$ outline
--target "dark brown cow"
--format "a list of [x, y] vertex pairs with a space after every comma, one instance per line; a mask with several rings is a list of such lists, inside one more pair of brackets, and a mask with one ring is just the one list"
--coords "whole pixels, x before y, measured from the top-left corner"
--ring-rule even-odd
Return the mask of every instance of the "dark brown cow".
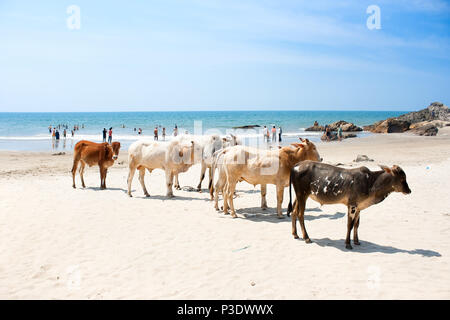
[[101, 182], [100, 187], [102, 189], [106, 189], [106, 177], [108, 168], [114, 164], [114, 161], [118, 158], [120, 147], [120, 142], [113, 142], [111, 145], [107, 143], [95, 143], [90, 141], [82, 140], [77, 143], [74, 148], [74, 157], [72, 170], [73, 184], [73, 188], [76, 188], [75, 181], [76, 170], [80, 161], [81, 165], [79, 171], [83, 188], [85, 188], [85, 185], [83, 175], [86, 163], [90, 167], [98, 164], [100, 171], [100, 178]]
[[347, 234], [345, 243], [347, 249], [352, 249], [350, 242], [350, 232], [354, 227], [354, 234], [353, 239], [355, 245], [359, 245], [358, 232], [360, 217], [360, 211], [365, 209], [384, 200], [391, 192], [401, 192], [405, 194], [412, 193], [406, 181], [406, 176], [404, 172], [400, 167], [395, 165], [391, 168], [384, 166], [380, 167], [384, 170], [376, 171], [372, 171], [365, 167], [350, 169], [341, 168], [327, 164], [309, 161], [304, 161], [291, 170], [289, 190], [290, 196], [290, 201], [288, 209], [288, 216], [292, 209], [292, 201], [291, 186], [293, 183], [296, 196], [296, 201], [294, 204], [294, 211], [292, 215], [292, 233], [294, 238], [298, 238], [296, 226], [296, 221], [298, 216], [302, 232], [303, 238], [307, 243], [311, 242], [306, 230], [304, 223], [304, 212], [307, 199], [311, 198], [321, 204], [336, 204], [340, 203], [346, 205], [348, 209], [348, 213]]

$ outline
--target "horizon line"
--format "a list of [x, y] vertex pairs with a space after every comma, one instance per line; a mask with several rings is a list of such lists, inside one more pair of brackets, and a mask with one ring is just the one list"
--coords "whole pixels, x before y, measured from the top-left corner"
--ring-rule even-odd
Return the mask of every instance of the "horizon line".
[[332, 111], [337, 112], [375, 112], [392, 112], [396, 111], [401, 112], [409, 112], [416, 111], [413, 109], [381, 109], [377, 110], [357, 109], [319, 109], [321, 110], [313, 109], [260, 109], [256, 110], [250, 109], [234, 110], [236, 109], [228, 110], [185, 110], [176, 109], [172, 110], [141, 110], [125, 111], [121, 110], [115, 111], [0, 111], [2, 114], [9, 113], [115, 113], [150, 112], [214, 112], [243, 112], [276, 112], [300, 111], [317, 112], [328, 112]]

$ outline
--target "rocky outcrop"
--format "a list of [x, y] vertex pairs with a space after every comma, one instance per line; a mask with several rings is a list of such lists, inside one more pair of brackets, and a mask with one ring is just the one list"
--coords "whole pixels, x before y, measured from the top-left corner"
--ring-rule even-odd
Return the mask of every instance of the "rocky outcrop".
[[369, 131], [375, 133], [393, 133], [404, 132], [409, 130], [413, 133], [420, 135], [436, 135], [438, 128], [447, 125], [448, 121], [450, 121], [450, 109], [446, 106], [439, 102], [435, 102], [430, 104], [427, 108], [416, 112], [407, 113], [395, 118], [391, 118], [377, 122], [371, 125], [362, 127], [365, 131]]
[[329, 125], [331, 131], [337, 131], [339, 127], [341, 127], [343, 132], [355, 132], [362, 131], [363, 129], [357, 126], [352, 123], [347, 122], [342, 120], [338, 121], [337, 121]]
[[319, 126], [319, 125], [317, 126], [313, 126], [305, 129], [305, 131], [315, 131], [320, 132], [318, 131], [323, 131], [325, 130], [324, 126]]
[[[342, 137], [342, 139], [355, 138], [357, 137], [357, 135], [352, 133], [347, 133], [349, 134], [344, 134]], [[332, 133], [329, 141], [337, 141], [338, 139], [337, 135], [336, 133]], [[322, 135], [321, 140], [323, 141], [327, 141], [327, 139], [325, 135]]]
[[382, 121], [380, 121], [372, 125], [368, 126], [363, 126], [364, 130], [369, 131], [375, 133], [397, 133], [404, 132], [408, 130], [409, 130], [410, 123], [406, 121], [395, 119], [397, 118], [389, 118], [389, 119]]
[[[340, 120], [328, 125], [331, 131], [337, 131], [339, 127], [342, 127], [342, 131], [345, 132], [356, 132], [364, 130], [362, 128], [355, 125], [355, 124]], [[325, 127], [317, 125], [318, 126], [313, 126], [305, 129], [305, 131], [325, 131]]]
[[427, 108], [416, 112], [411, 112], [397, 117], [397, 119], [407, 121], [411, 123], [415, 123], [419, 122], [437, 120], [446, 121], [450, 121], [450, 109], [446, 106], [439, 102], [435, 102], [430, 104]]
[[423, 136], [435, 136], [438, 132], [439, 129], [433, 124], [431, 123], [427, 123], [427, 124], [420, 126], [418, 126], [412, 129], [411, 130], [412, 133]]

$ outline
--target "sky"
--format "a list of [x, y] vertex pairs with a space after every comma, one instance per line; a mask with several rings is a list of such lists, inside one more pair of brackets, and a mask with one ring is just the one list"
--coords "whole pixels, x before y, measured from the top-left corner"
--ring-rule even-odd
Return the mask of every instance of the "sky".
[[[418, 110], [435, 101], [450, 104], [450, 1], [438, 0], [307, 0], [215, 0], [105, 1], [63, 0], [20, 1], [0, 0], [0, 112], [142, 111], [205, 110]], [[375, 4], [380, 10], [380, 29], [368, 29], [367, 20], [372, 21], [373, 12], [367, 13], [367, 8]], [[74, 4], [79, 10], [79, 20], [75, 12], [67, 9]]]

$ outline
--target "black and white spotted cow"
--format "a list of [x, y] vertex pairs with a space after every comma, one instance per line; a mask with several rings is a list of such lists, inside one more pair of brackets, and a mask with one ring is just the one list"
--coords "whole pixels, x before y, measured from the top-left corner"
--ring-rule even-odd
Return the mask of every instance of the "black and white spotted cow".
[[[382, 171], [372, 171], [365, 167], [350, 169], [341, 168], [327, 164], [310, 161], [304, 161], [291, 170], [289, 190], [290, 196], [290, 201], [288, 209], [288, 216], [293, 210], [292, 219], [292, 235], [297, 239], [296, 221], [298, 216], [302, 232], [303, 238], [307, 243], [311, 242], [304, 225], [304, 213], [307, 198], [311, 198], [321, 204], [345, 204], [348, 209], [348, 215], [346, 243], [346, 248], [352, 249], [350, 242], [350, 232], [354, 228], [353, 240], [355, 245], [359, 245], [358, 230], [360, 219], [360, 211], [365, 209], [384, 200], [392, 192], [401, 192], [408, 195], [411, 191], [406, 180], [406, 175], [400, 167], [395, 165], [391, 168], [381, 165]], [[292, 186], [293, 184], [296, 195], [296, 202], [292, 211]]]

